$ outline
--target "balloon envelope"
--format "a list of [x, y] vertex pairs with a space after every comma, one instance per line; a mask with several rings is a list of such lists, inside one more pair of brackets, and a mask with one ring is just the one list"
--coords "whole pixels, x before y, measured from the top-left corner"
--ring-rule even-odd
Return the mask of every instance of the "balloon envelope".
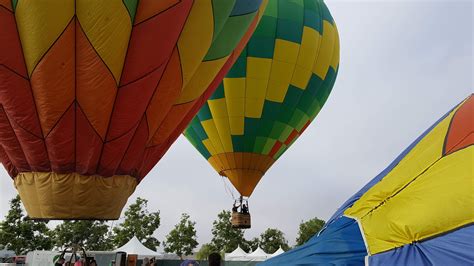
[[323, 230], [304, 245], [265, 262], [269, 265], [307, 264], [324, 265], [362, 265], [366, 264], [371, 265], [470, 265], [474, 260], [474, 243], [473, 239], [474, 229], [474, 189], [473, 185], [474, 129], [474, 96], [471, 96], [450, 111], [419, 137], [383, 171], [343, 204], [330, 219]]
[[121, 210], [138, 183], [162, 157], [227, 71], [254, 30], [266, 1], [258, 0], [238, 1], [216, 0], [185, 1], [163, 0], [112, 0], [108, 1], [92, 0], [20, 0], [14, 1], [0, 0], [0, 157], [14, 181], [30, 217], [50, 219], [117, 219]]
[[269, 168], [303, 132], [320, 111], [330, 93], [336, 78], [339, 62], [339, 41], [337, 29], [329, 11], [323, 1], [313, 0], [279, 1], [270, 1], [255, 32], [240, 56], [223, 81], [185, 131], [185, 136], [221, 175], [226, 176], [243, 196], [250, 196], [258, 182]]

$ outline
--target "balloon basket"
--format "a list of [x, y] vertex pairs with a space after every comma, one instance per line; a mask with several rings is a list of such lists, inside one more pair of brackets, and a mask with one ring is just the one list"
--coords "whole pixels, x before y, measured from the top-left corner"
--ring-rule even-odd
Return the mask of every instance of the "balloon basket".
[[251, 228], [251, 218], [250, 213], [233, 212], [231, 218], [231, 223], [233, 228], [240, 229], [247, 229]]

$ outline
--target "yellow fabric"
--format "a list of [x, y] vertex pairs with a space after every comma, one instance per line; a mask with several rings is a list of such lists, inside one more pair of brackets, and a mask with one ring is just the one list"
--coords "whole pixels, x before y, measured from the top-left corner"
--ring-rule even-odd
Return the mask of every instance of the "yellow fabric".
[[318, 53], [317, 59], [313, 67], [313, 72], [317, 75], [323, 80], [325, 79], [328, 69], [331, 63], [336, 61], [333, 60], [334, 55], [335, 43], [337, 38], [337, 32], [336, 28], [332, 24], [325, 20], [323, 22], [323, 34], [322, 39]]
[[272, 59], [262, 58], [251, 57], [247, 57], [247, 63], [246, 76], [247, 78], [268, 79], [269, 78], [272, 65]]
[[226, 95], [225, 99], [227, 107], [227, 110], [229, 117], [230, 133], [233, 135], [243, 135], [244, 131], [244, 124], [245, 102], [245, 94], [246, 78], [224, 78], [223, 82], [224, 86], [225, 94]]
[[232, 152], [233, 150], [233, 146], [231, 137], [230, 132], [230, 124], [228, 119], [227, 117], [225, 118], [215, 118], [213, 119], [217, 130], [219, 134], [220, 138], [224, 151], [225, 152]]
[[204, 145], [211, 155], [213, 155], [217, 153], [210, 139], [206, 139], [202, 141]]
[[198, 98], [205, 91], [221, 69], [223, 65], [227, 62], [229, 56], [227, 56], [222, 58], [210, 61], [206, 61], [201, 63], [198, 67], [191, 79], [183, 89], [182, 93], [177, 103], [179, 104], [189, 102], [194, 100]]
[[227, 109], [226, 102], [225, 98], [220, 98], [218, 99], [214, 99], [208, 100], [208, 103], [211, 114], [213, 118], [226, 118], [227, 116]]
[[245, 117], [254, 118], [260, 118], [262, 113], [264, 103], [266, 95], [272, 67], [273, 59], [251, 57], [247, 57], [246, 81], [246, 85], [244, 89], [245, 93]]
[[[321, 40], [321, 35], [315, 30], [309, 27], [304, 27], [301, 45], [298, 57], [296, 64], [297, 64], [294, 75], [293, 79], [294, 81], [293, 85], [294, 85], [302, 89], [306, 89], [307, 83], [309, 81], [313, 67], [319, 48]], [[299, 81], [298, 76], [302, 76]]]
[[227, 107], [228, 115], [229, 113], [229, 118], [234, 117], [243, 117], [244, 115], [244, 107], [245, 105], [244, 98], [232, 98], [226, 97], [225, 99]]
[[209, 108], [211, 111], [212, 116], [223, 147], [225, 152], [229, 152], [232, 151], [232, 140], [230, 136], [230, 129], [229, 120], [227, 117], [227, 108], [225, 98], [213, 100], [208, 100]]
[[262, 114], [264, 102], [266, 97], [267, 89], [268, 79], [262, 79], [248, 78], [246, 87], [245, 92], [245, 116], [252, 118], [260, 118]]
[[444, 233], [474, 222], [474, 178], [473, 174], [474, 156], [474, 145], [459, 151], [441, 159], [398, 194], [389, 199], [374, 211], [361, 219], [364, 234], [371, 254], [375, 254]]
[[453, 112], [447, 118], [442, 121], [430, 132], [400, 161], [398, 165], [379, 182], [370, 189], [350, 208], [346, 210], [346, 214], [357, 217], [362, 217], [377, 206], [384, 200], [402, 189], [406, 185], [423, 172], [428, 167], [441, 157], [444, 140], [444, 136], [446, 135]]
[[245, 90], [246, 78], [224, 78], [223, 81], [226, 98], [244, 98], [245, 96]]
[[265, 99], [267, 90], [268, 79], [261, 79], [249, 78], [248, 77], [246, 85], [247, 84], [245, 91], [245, 97], [248, 98], [261, 99]]
[[335, 37], [335, 43], [333, 52], [333, 56], [330, 65], [334, 70], [336, 70], [339, 64], [340, 56], [340, 43], [338, 31], [336, 25], [332, 25], [334, 26], [335, 33], [334, 31]]
[[400, 161], [398, 165], [379, 182], [371, 188], [350, 208], [345, 211], [345, 215], [356, 218], [360, 221], [370, 254], [375, 254], [434, 236], [474, 222], [474, 175], [473, 171], [474, 159], [474, 146], [469, 147], [442, 158], [442, 153], [445, 137], [455, 110], [434, 128]]
[[305, 90], [311, 77], [312, 71], [302, 67], [296, 64], [294, 72], [292, 77], [291, 84], [292, 85], [303, 90]]
[[[120, 81], [122, 71], [132, 28], [130, 18], [127, 9], [121, 0], [95, 1], [97, 0], [85, 0], [81, 1], [76, 1], [76, 13], [79, 21], [88, 39], [94, 48], [113, 74], [117, 83]], [[99, 27], [96, 25], [102, 25]]]
[[46, 172], [25, 172], [17, 175], [14, 179], [15, 185], [30, 218], [41, 219], [105, 219], [110, 220], [119, 218], [122, 209], [126, 203], [129, 196], [134, 192], [137, 182], [135, 178], [127, 175], [121, 176], [104, 177], [98, 176], [86, 176], [75, 173], [62, 174]]
[[[211, 45], [213, 37], [214, 22], [213, 18], [212, 1], [210, 0], [202, 0], [198, 1], [194, 1], [193, 5], [182, 32], [178, 41], [178, 48], [179, 52], [183, 78], [183, 87], [185, 87], [190, 81], [208, 50]], [[191, 43], [194, 45], [189, 45]]]
[[210, 120], [202, 121], [201, 123], [207, 135], [211, 141], [212, 145], [214, 148], [215, 153], [222, 153], [224, 152], [224, 148], [220, 140], [219, 134], [216, 127], [213, 119], [208, 119]]
[[42, 57], [58, 38], [74, 16], [74, 0], [63, 0], [59, 1], [55, 0], [23, 0], [18, 2], [15, 13], [17, 25], [22, 45], [25, 60], [29, 76], [39, 62]]
[[288, 63], [274, 60], [272, 66], [271, 70], [270, 79], [268, 86], [266, 98], [268, 100], [277, 102], [281, 103], [283, 102], [290, 83], [291, 81], [295, 66], [295, 63]]
[[300, 44], [299, 44], [285, 40], [280, 39], [276, 39], [275, 42], [275, 47], [273, 59], [279, 61], [295, 64], [298, 58], [298, 56], [300, 48]]
[[245, 107], [245, 116], [251, 118], [260, 118], [262, 114], [264, 102], [265, 102], [265, 99], [253, 98], [254, 99], [251, 98], [247, 99], [246, 98]]

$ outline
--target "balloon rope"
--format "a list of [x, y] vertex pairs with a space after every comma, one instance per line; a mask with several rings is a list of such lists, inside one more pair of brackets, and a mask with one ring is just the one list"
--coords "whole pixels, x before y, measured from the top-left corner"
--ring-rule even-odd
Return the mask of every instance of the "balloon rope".
[[224, 176], [221, 176], [225, 190], [232, 198], [235, 202], [236, 198], [234, 194], [233, 194], [232, 190], [225, 181], [224, 178], [225, 180]]

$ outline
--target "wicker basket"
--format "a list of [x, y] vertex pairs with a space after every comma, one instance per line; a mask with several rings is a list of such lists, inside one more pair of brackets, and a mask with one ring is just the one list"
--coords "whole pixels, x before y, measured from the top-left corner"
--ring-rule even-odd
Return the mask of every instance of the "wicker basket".
[[251, 227], [251, 217], [249, 213], [246, 213], [234, 212], [233, 211], [231, 220], [232, 226], [233, 228], [244, 229], [252, 228]]

